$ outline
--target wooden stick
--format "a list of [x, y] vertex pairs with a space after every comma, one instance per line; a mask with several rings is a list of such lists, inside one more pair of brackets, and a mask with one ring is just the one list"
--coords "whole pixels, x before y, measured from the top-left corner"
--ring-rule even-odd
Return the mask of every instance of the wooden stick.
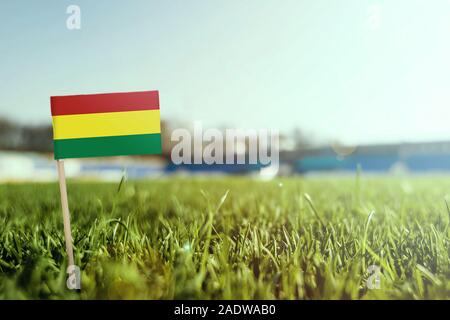
[[66, 183], [64, 165], [64, 160], [57, 160], [58, 173], [59, 179], [60, 192], [63, 217], [64, 229], [64, 233], [66, 246], [66, 250], [68, 257], [68, 266], [74, 265], [74, 257], [73, 253], [72, 240], [70, 220], [70, 216], [68, 202]]

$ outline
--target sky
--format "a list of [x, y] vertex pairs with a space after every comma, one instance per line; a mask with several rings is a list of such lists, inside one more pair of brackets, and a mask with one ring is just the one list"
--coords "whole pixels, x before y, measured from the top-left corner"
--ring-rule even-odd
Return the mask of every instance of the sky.
[[[0, 3], [0, 116], [31, 124], [51, 123], [49, 96], [60, 95], [149, 90], [160, 90], [161, 115], [164, 120], [201, 121], [204, 127], [275, 129], [285, 132], [298, 128], [320, 139], [338, 140], [349, 143], [369, 143], [444, 140], [450, 138], [450, 0], [400, 0], [378, 1], [352, 0], [221, 0], [170, 0], [166, 1], [134, 0], [50, 0], [40, 1], [19, 0]], [[70, 30], [66, 27], [67, 7], [73, 4], [81, 8], [81, 30]]]

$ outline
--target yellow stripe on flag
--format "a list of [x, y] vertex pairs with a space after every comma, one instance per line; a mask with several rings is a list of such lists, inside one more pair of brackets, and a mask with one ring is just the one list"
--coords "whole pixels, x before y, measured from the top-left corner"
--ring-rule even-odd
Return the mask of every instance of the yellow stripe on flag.
[[53, 116], [54, 140], [63, 139], [86, 138], [95, 137], [116, 136], [160, 133], [160, 110], [144, 110], [142, 111], [118, 112], [83, 114], [73, 115]]

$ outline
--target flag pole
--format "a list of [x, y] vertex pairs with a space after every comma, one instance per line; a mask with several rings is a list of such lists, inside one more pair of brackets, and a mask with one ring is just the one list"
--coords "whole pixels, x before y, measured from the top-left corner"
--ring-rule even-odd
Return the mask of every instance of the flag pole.
[[63, 160], [57, 160], [57, 164], [59, 180], [62, 210], [63, 215], [64, 231], [66, 250], [68, 257], [68, 266], [74, 265], [74, 260], [71, 231], [70, 218], [67, 193], [66, 181], [65, 177], [64, 162]]

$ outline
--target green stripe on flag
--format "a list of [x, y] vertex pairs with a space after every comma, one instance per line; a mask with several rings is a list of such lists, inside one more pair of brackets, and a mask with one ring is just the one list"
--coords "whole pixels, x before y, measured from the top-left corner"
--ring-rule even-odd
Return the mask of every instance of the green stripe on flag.
[[55, 159], [94, 157], [128, 155], [155, 154], [162, 154], [161, 135], [159, 132], [158, 134], [127, 135], [125, 136], [114, 136], [87, 138], [54, 140], [54, 151]]

